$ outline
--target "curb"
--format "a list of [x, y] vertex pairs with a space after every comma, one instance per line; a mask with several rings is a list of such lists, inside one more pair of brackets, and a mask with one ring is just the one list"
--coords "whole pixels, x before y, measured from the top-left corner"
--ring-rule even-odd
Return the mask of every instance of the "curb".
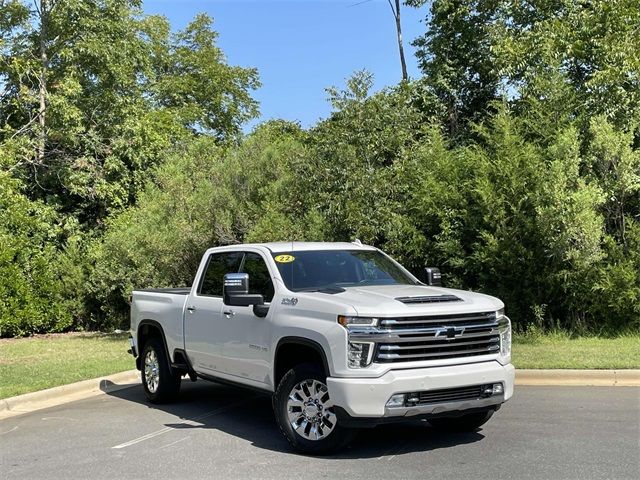
[[136, 369], [124, 372], [83, 381], [8, 398], [0, 399], [0, 420], [6, 418], [87, 398], [128, 388], [140, 383], [140, 374]]
[[524, 370], [516, 370], [515, 384], [520, 385], [543, 386], [543, 385], [552, 386], [640, 386], [640, 369], [620, 370], [573, 370], [569, 369], [549, 370], [534, 370], [526, 369]]
[[[132, 387], [140, 384], [140, 373], [136, 370], [128, 371], [26, 394], [0, 400], [0, 420], [34, 411]], [[516, 370], [515, 385], [521, 386], [640, 386], [640, 369], [628, 370], [570, 370], [566, 369], [550, 370], [539, 370], [522, 369]]]

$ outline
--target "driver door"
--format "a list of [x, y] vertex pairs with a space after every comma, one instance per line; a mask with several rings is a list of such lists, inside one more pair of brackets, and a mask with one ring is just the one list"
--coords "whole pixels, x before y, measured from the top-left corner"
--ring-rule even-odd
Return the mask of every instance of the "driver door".
[[223, 278], [226, 273], [237, 273], [240, 268], [244, 252], [217, 252], [210, 255], [206, 266], [197, 289], [189, 296], [186, 306], [184, 321], [185, 348], [193, 367], [198, 371], [214, 373], [226, 371], [226, 363], [223, 352], [223, 339], [227, 337], [224, 331], [228, 325], [228, 321], [222, 313], [223, 309], [222, 293], [223, 289]]
[[[223, 351], [229, 374], [243, 378], [267, 384], [270, 370], [270, 360], [271, 320], [275, 305], [270, 306], [268, 313], [265, 317], [260, 317], [255, 314], [252, 306], [245, 307], [224, 305], [222, 317], [226, 319], [225, 337]], [[249, 273], [249, 294], [262, 294], [266, 305], [270, 304], [274, 296], [274, 285], [271, 272], [262, 255], [258, 252], [246, 251], [239, 273]]]

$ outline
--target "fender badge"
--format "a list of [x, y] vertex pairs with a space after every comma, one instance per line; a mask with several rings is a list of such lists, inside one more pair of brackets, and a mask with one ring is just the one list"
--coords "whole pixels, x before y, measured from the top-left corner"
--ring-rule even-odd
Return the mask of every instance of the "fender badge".
[[297, 305], [298, 301], [298, 298], [293, 297], [291, 298], [283, 298], [280, 304], [293, 306]]

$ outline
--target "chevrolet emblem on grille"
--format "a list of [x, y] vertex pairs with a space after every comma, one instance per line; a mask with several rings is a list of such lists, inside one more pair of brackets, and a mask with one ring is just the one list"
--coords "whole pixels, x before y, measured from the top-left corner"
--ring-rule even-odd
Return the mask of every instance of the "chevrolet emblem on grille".
[[446, 336], [447, 339], [453, 339], [462, 335], [465, 331], [465, 327], [445, 326], [447, 327], [438, 328], [435, 333], [435, 337]]

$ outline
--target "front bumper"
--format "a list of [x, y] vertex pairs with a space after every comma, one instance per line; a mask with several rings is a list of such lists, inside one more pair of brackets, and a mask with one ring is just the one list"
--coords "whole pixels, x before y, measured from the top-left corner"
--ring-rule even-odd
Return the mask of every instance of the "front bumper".
[[[502, 365], [496, 361], [481, 363], [429, 368], [402, 370], [393, 370], [378, 378], [327, 378], [329, 394], [334, 403], [350, 417], [377, 418], [386, 418], [391, 417], [395, 419], [410, 418], [415, 416], [436, 415], [472, 410], [497, 408], [502, 403], [508, 400], [513, 394], [515, 370], [512, 364]], [[436, 390], [493, 383], [502, 383], [504, 388], [503, 394], [485, 398], [442, 403], [424, 404], [401, 408], [387, 408], [386, 404], [393, 394], [410, 392]]]

